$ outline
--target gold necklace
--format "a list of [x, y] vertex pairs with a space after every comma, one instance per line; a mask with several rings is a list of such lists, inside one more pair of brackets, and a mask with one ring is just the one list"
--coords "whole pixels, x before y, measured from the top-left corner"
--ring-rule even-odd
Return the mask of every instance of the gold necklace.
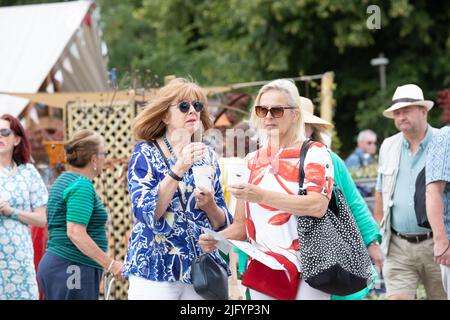
[[17, 165], [14, 160], [13, 163], [12, 167], [5, 167], [1, 168], [0, 173], [4, 176], [11, 177], [15, 175], [17, 171]]

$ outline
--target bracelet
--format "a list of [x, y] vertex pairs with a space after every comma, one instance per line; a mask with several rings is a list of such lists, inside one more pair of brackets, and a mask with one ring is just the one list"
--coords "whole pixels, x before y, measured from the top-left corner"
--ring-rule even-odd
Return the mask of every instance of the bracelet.
[[13, 209], [13, 210], [10, 216], [12, 218], [10, 219], [18, 220], [18, 217], [20, 213], [18, 209]]
[[177, 175], [169, 168], [168, 173], [168, 175], [172, 178], [177, 181], [182, 181], [182, 177], [181, 177]]
[[116, 261], [114, 260], [112, 260], [108, 268], [107, 272], [111, 272], [111, 269], [113, 265]]
[[443, 256], [447, 251], [450, 247], [450, 240], [449, 243], [447, 247], [443, 252], [443, 253], [437, 256], [433, 256], [436, 258], [439, 258]]

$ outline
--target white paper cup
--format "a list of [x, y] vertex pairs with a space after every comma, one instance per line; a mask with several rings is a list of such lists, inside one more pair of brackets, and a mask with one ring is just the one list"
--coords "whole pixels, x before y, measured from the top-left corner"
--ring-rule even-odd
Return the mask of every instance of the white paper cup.
[[228, 185], [232, 185], [242, 183], [247, 183], [249, 179], [250, 171], [244, 163], [232, 163], [234, 164], [228, 164], [227, 167], [228, 180], [227, 178]]
[[197, 188], [199, 187], [203, 187], [211, 191], [213, 190], [212, 175], [212, 173], [211, 166], [205, 165], [203, 166], [193, 166], [192, 168], [194, 177], [194, 181]]

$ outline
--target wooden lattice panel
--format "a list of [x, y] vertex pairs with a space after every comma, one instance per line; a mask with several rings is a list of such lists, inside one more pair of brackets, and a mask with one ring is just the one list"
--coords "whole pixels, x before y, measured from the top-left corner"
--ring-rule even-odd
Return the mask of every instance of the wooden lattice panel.
[[[102, 106], [74, 103], [66, 107], [65, 118], [67, 139], [79, 129], [90, 129], [96, 131], [104, 137], [108, 153], [107, 160], [110, 164], [95, 182], [95, 187], [109, 213], [108, 230], [109, 247], [108, 254], [119, 261], [124, 261], [130, 233], [134, 222], [131, 210], [131, 202], [127, 187], [126, 176], [129, 158], [133, 150], [133, 144], [131, 133], [131, 124], [136, 114], [136, 109], [134, 105], [128, 105], [118, 104], [110, 106]], [[128, 283], [116, 281], [109, 298], [119, 300], [127, 299]]]

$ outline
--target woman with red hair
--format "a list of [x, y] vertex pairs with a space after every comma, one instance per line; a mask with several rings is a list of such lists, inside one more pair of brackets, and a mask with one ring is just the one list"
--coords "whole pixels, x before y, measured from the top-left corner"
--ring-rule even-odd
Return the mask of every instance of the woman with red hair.
[[46, 223], [46, 207], [48, 196], [47, 190], [41, 177], [31, 162], [31, 149], [23, 127], [16, 118], [7, 114], [0, 116], [0, 300], [38, 300], [39, 296], [33, 257], [33, 247], [29, 225], [44, 227]]

